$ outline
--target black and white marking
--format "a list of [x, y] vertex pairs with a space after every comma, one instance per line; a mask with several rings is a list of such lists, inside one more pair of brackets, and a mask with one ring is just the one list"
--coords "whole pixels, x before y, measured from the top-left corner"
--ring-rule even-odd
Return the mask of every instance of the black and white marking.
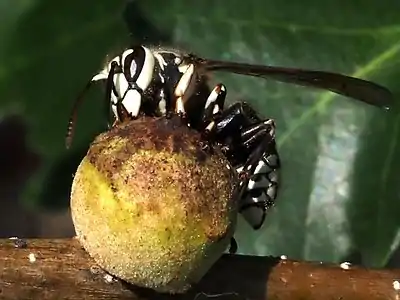
[[[253, 144], [258, 137], [268, 142], [268, 146], [257, 154], [254, 163], [248, 163], [248, 159], [251, 155], [251, 151], [240, 160], [240, 155], [234, 155], [237, 159], [231, 159], [238, 173], [249, 172], [250, 175], [247, 181], [241, 182], [244, 186], [239, 201], [239, 211], [245, 219], [255, 230], [259, 229], [263, 225], [268, 209], [272, 207], [277, 196], [277, 192], [279, 184], [279, 175], [280, 161], [275, 144], [275, 125], [273, 120], [269, 119], [261, 121], [250, 107], [247, 108], [254, 119], [247, 127], [234, 128], [235, 132], [241, 132], [242, 139], [239, 143], [246, 145], [250, 144], [252, 139]], [[213, 90], [207, 99], [204, 111], [204, 116], [212, 115], [211, 120], [206, 127], [205, 131], [208, 136], [213, 135], [218, 135], [218, 131], [220, 132], [234, 120], [235, 116], [243, 116], [235, 110], [229, 110], [223, 111], [226, 94], [226, 87], [220, 83]], [[228, 144], [222, 140], [227, 137], [223, 135], [222, 138], [216, 138], [225, 148]], [[230, 107], [239, 107], [244, 105], [241, 102]], [[238, 149], [241, 145], [230, 145]], [[241, 127], [244, 123], [240, 122], [238, 127]], [[229, 149], [224, 149], [227, 154]], [[203, 120], [207, 120], [206, 116]]]
[[[255, 229], [259, 229], [264, 222], [268, 209], [272, 207], [277, 196], [277, 192], [279, 183], [279, 175], [278, 170], [280, 166], [279, 158], [276, 152], [263, 155], [256, 168], [241, 199], [239, 210], [248, 223]], [[244, 168], [243, 167], [236, 168], [239, 174]]]
[[116, 118], [118, 118], [117, 105], [120, 101], [128, 113], [132, 117], [137, 117], [140, 110], [142, 98], [142, 92], [147, 89], [153, 77], [154, 68], [156, 63], [155, 57], [150, 50], [144, 47], [136, 47], [136, 48], [126, 50], [120, 55], [111, 60], [103, 70], [92, 78], [91, 81], [94, 82], [101, 80], [110, 80], [110, 74], [113, 75], [111, 79], [113, 83], [112, 88], [109, 95], [112, 109]]

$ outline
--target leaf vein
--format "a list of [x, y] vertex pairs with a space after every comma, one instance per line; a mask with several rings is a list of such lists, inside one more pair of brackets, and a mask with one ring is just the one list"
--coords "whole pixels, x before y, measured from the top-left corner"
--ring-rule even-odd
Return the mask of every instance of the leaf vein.
[[[281, 136], [278, 140], [278, 145], [282, 147], [289, 139], [294, 133], [294, 132], [304, 124], [314, 115], [325, 110], [332, 100], [336, 94], [328, 91], [324, 91], [321, 95], [316, 101], [314, 105], [309, 109], [304, 112], [300, 117], [295, 120], [291, 122], [292, 124]], [[390, 59], [398, 53], [400, 49], [400, 42], [397, 42], [391, 47], [382, 53], [378, 55], [372, 59], [363, 66], [359, 68], [352, 74], [350, 76], [361, 78], [365, 77], [372, 73], [375, 70], [382, 66], [386, 61]]]

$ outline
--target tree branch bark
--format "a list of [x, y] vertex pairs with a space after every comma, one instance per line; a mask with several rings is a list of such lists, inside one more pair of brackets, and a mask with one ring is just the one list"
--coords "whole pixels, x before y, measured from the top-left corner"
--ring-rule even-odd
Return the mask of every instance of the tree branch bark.
[[13, 299], [80, 299], [127, 299], [138, 300], [167, 299], [208, 299], [211, 295], [213, 299], [284, 300], [331, 300], [335, 299], [348, 300], [383, 300], [400, 299], [400, 270], [374, 270], [344, 265], [341, 266], [297, 261], [267, 257], [258, 257], [239, 255], [224, 255], [205, 276], [201, 282], [185, 295], [163, 295], [130, 286], [117, 280], [100, 270], [89, 256], [82, 248], [75, 238], [54, 240], [42, 239], [27, 240], [25, 245], [21, 240], [0, 239], [0, 298], [6, 300]]

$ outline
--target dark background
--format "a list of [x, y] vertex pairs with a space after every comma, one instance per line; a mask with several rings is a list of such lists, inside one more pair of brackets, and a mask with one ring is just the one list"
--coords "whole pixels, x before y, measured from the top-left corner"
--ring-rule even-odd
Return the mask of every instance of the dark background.
[[[64, 140], [70, 108], [78, 93], [103, 62], [105, 55], [135, 42], [179, 47], [206, 57], [264, 64], [334, 71], [372, 80], [392, 89], [396, 102], [400, 93], [400, 2], [396, 0], [332, 1], [303, 0], [193, 1], [164, 0], [142, 1], [75, 0], [63, 1], [43, 0], [7, 1], [0, 2], [0, 183], [0, 236], [51, 237], [73, 236], [73, 229], [68, 210], [69, 190], [73, 174], [94, 136], [105, 129], [101, 89], [92, 89], [79, 113], [77, 133], [72, 150], [65, 151]], [[396, 107], [387, 112], [326, 92], [242, 76], [214, 73], [215, 82], [223, 81], [228, 89], [229, 102], [245, 99], [254, 105], [261, 114], [275, 119], [278, 127], [278, 144], [283, 166], [280, 196], [275, 209], [270, 213], [262, 230], [254, 232], [240, 219], [237, 233], [240, 253], [260, 255], [286, 255], [290, 258], [333, 262], [350, 261], [376, 267], [397, 265], [395, 253], [400, 241], [400, 146], [399, 142], [400, 116]]]

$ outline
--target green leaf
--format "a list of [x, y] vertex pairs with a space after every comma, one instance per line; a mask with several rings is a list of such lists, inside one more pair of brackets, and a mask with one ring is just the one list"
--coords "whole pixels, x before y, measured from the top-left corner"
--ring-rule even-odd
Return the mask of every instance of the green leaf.
[[[398, 245], [399, 214], [400, 210], [399, 191], [396, 183], [400, 169], [398, 140], [399, 118], [395, 108], [388, 112], [327, 92], [241, 76], [215, 73], [214, 81], [224, 80], [231, 102], [245, 99], [250, 102], [266, 117], [275, 118], [278, 127], [277, 138], [282, 161], [282, 185], [276, 207], [269, 213], [265, 226], [259, 231], [253, 231], [241, 219], [237, 235], [241, 252], [263, 255], [286, 255], [291, 258], [330, 261], [341, 261], [354, 252], [360, 253], [364, 264], [379, 266], [385, 265], [391, 253]], [[400, 93], [396, 80], [399, 76], [400, 48], [400, 3], [393, 0], [363, 2], [361, 10], [359, 3], [348, 1], [261, 1], [213, 1], [208, 0], [196, 2], [164, 1], [144, 1], [139, 4], [146, 15], [159, 30], [171, 34], [171, 44], [205, 57], [263, 64], [333, 71], [371, 80], [390, 88], [397, 97]]]
[[[64, 139], [69, 115], [73, 102], [92, 74], [99, 69], [107, 53], [114, 47], [120, 48], [128, 40], [128, 32], [122, 16], [125, 5], [125, 1], [85, 1], [84, 5], [79, 1], [57, 2], [45, 0], [35, 1], [9, 2], [5, 9], [11, 13], [7, 18], [6, 29], [2, 28], [0, 40], [4, 41], [0, 47], [0, 73], [1, 111], [3, 115], [13, 114], [22, 115], [27, 123], [30, 131], [31, 148], [41, 156], [42, 163], [39, 170], [30, 181], [29, 186], [24, 193], [24, 200], [32, 206], [39, 203], [52, 207], [62, 204], [68, 204], [68, 195], [73, 173], [91, 138], [104, 128], [104, 103], [96, 103], [94, 93], [90, 93], [79, 114], [76, 140], [72, 151], [66, 152]], [[1, 10], [0, 17], [5, 11]]]

